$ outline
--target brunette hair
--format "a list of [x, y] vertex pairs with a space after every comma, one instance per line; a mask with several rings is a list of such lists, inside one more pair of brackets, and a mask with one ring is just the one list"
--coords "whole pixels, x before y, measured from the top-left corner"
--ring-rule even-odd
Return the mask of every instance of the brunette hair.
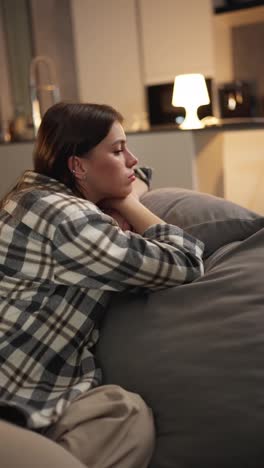
[[97, 104], [83, 103], [65, 103], [61, 102], [49, 108], [45, 114], [40, 125], [33, 155], [34, 166], [34, 170], [39, 173], [50, 177], [56, 179], [71, 188], [73, 188], [75, 182], [67, 163], [69, 158], [74, 155], [81, 157], [86, 156], [89, 151], [100, 143], [107, 135], [112, 125], [116, 121], [122, 123], [123, 119], [122, 115], [110, 106]]
[[[82, 196], [75, 185], [75, 179], [70, 171], [68, 167], [68, 159], [72, 156], [86, 157], [87, 153], [102, 141], [107, 135], [115, 121], [123, 123], [123, 118], [120, 113], [110, 106], [106, 105], [86, 103], [70, 103], [60, 102], [50, 107], [44, 115], [40, 126], [38, 132], [34, 149], [33, 156], [34, 169], [37, 173], [45, 175], [58, 180], [73, 190], [80, 196]], [[0, 208], [2, 208], [11, 196], [23, 188], [23, 177], [18, 180], [16, 184], [0, 202]]]

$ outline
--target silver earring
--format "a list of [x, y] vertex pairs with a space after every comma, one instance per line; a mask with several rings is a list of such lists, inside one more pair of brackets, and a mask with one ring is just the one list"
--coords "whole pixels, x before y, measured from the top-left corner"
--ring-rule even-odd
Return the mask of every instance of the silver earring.
[[73, 170], [71, 171], [74, 176], [76, 172], [75, 169], [71, 169]]

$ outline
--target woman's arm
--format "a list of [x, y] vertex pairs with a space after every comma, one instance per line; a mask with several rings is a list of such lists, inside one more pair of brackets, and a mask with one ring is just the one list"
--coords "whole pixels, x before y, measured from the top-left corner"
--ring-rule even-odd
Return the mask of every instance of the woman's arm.
[[165, 223], [140, 203], [132, 194], [124, 199], [112, 200], [112, 208], [117, 209], [140, 234], [128, 231], [124, 232], [120, 229], [112, 218], [97, 210], [87, 203], [84, 210], [80, 210], [71, 203], [65, 213], [65, 218], [57, 227], [53, 242], [53, 257], [56, 265], [55, 277], [59, 284], [73, 285], [80, 287], [112, 291], [120, 291], [137, 287], [153, 290], [169, 287], [192, 281], [203, 274], [203, 264], [202, 260], [203, 244], [177, 227]]
[[108, 200], [108, 206], [109, 206], [121, 214], [121, 215], [132, 227], [134, 231], [142, 235], [147, 229], [153, 225], [158, 224], [164, 224], [166, 223], [162, 220], [141, 203], [139, 199], [132, 194], [122, 199], [116, 199]]

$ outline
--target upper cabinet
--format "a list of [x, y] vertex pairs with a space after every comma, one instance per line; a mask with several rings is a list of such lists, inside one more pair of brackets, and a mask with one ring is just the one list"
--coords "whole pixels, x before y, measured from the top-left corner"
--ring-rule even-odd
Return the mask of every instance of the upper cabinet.
[[138, 0], [141, 30], [141, 41], [144, 65], [144, 83], [148, 85], [173, 81], [176, 74], [199, 72], [209, 77], [214, 77], [215, 73], [214, 62], [214, 45], [212, 40], [213, 30], [213, 8], [211, 0], [162, 0]]
[[[264, 117], [264, 85], [263, 81], [264, 67], [262, 46], [264, 39], [264, 6], [259, 5], [251, 8], [244, 8], [237, 10], [224, 12], [214, 15], [214, 34], [215, 56], [215, 78], [218, 83], [225, 82], [242, 82], [247, 84], [253, 99], [253, 117]], [[246, 4], [250, 3], [252, 7], [256, 2], [243, 2]], [[233, 2], [238, 6], [241, 2]]]
[[71, 0], [74, 33], [80, 97], [82, 101], [106, 103], [115, 107], [125, 116], [125, 128], [131, 129], [135, 120], [143, 118], [145, 110], [144, 92], [137, 18], [137, 5], [135, 0]]

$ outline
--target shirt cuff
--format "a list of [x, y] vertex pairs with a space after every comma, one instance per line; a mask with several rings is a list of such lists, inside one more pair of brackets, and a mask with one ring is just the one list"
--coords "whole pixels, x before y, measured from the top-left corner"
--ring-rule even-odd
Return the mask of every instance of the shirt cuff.
[[140, 167], [135, 169], [135, 175], [141, 180], [147, 184], [148, 188], [150, 188], [151, 181], [152, 177], [152, 169], [148, 167]]

